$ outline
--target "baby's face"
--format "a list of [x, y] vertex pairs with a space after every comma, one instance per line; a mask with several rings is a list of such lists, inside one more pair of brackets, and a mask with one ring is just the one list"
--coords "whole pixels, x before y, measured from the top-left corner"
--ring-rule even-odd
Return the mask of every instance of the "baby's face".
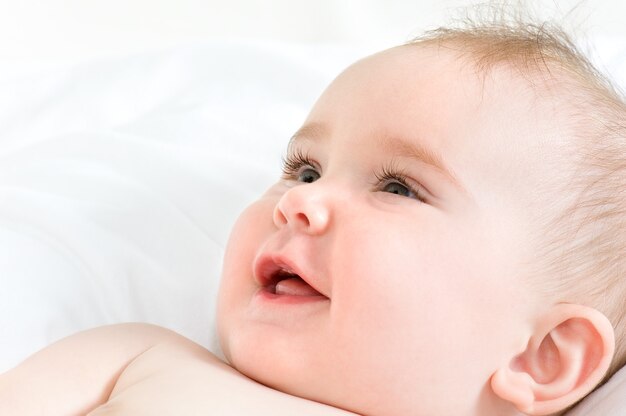
[[359, 413], [389, 415], [470, 415], [489, 407], [488, 381], [493, 372], [525, 348], [533, 317], [543, 306], [524, 284], [524, 273], [533, 256], [534, 217], [545, 201], [542, 177], [558, 177], [558, 167], [550, 160], [551, 146], [563, 134], [553, 127], [554, 107], [537, 98], [522, 80], [504, 70], [496, 70], [483, 81], [476, 76], [471, 65], [435, 48], [403, 46], [366, 58], [346, 70], [326, 90], [289, 146], [285, 175], [242, 214], [233, 231], [227, 248], [218, 311], [220, 336], [226, 358], [241, 372], [276, 389]]

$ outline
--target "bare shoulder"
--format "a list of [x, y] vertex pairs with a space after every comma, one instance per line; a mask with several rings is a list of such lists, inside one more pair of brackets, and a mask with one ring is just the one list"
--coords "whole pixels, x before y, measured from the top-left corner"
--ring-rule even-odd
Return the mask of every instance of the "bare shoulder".
[[34, 354], [15, 368], [0, 376], [0, 414], [84, 414], [103, 403], [107, 400], [119, 377], [127, 366], [149, 349], [161, 344], [182, 345], [192, 343], [183, 337], [166, 329], [146, 324], [131, 323], [101, 327], [80, 332], [58, 341]]
[[94, 410], [89, 416], [120, 415], [127, 414], [140, 415], [207, 415], [270, 415], [275, 416], [300, 414], [329, 416], [333, 415], [344, 416], [354, 414], [330, 406], [292, 396], [269, 388], [246, 377], [222, 361], [206, 349], [183, 337], [175, 336], [166, 341], [152, 347], [133, 360], [119, 377], [107, 403]]
[[231, 415], [270, 415], [274, 416], [300, 414], [315, 415], [348, 415], [353, 414], [326, 405], [291, 396], [264, 386], [242, 375], [200, 345], [170, 330], [149, 324], [132, 323], [101, 327], [81, 332], [61, 340], [36, 353], [14, 369], [0, 376], [0, 414], [38, 415], [43, 414], [89, 415], [93, 416], [116, 415]]

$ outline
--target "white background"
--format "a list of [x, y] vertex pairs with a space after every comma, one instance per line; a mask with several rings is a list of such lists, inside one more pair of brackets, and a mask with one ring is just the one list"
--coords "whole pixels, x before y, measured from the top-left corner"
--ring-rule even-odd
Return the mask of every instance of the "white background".
[[[74, 60], [106, 55], [115, 55], [216, 38], [241, 38], [302, 43], [348, 43], [369, 44], [383, 47], [401, 43], [422, 30], [438, 26], [460, 6], [471, 4], [470, 0], [320, 0], [312, 1], [276, 0], [0, 0], [0, 64], [20, 62], [24, 64]], [[543, 14], [561, 16], [571, 11], [566, 19], [567, 23], [593, 35], [626, 35], [626, 3], [622, 0], [536, 0], [529, 3]]]

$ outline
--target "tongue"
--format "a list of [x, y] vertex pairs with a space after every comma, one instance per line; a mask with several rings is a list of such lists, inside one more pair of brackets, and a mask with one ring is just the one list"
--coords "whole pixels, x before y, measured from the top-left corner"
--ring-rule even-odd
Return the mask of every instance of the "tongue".
[[278, 295], [307, 296], [321, 296], [321, 294], [306, 283], [302, 279], [298, 277], [294, 277], [282, 280], [277, 283], [275, 289], [275, 293]]

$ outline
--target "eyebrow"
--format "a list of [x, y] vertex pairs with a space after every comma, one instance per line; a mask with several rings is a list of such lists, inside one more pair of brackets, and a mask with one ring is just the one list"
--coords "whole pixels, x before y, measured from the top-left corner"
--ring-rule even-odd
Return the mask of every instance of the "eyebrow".
[[[394, 136], [384, 135], [381, 138], [381, 146], [384, 151], [396, 155], [413, 159], [430, 166], [442, 174], [450, 182], [460, 190], [466, 192], [453, 172], [447, 165], [440, 154], [424, 146], [417, 140], [408, 140]], [[301, 127], [291, 138], [288, 145], [288, 149], [294, 146], [299, 142], [308, 140], [313, 141], [318, 141], [329, 136], [328, 128], [324, 124], [317, 122], [312, 122]]]

